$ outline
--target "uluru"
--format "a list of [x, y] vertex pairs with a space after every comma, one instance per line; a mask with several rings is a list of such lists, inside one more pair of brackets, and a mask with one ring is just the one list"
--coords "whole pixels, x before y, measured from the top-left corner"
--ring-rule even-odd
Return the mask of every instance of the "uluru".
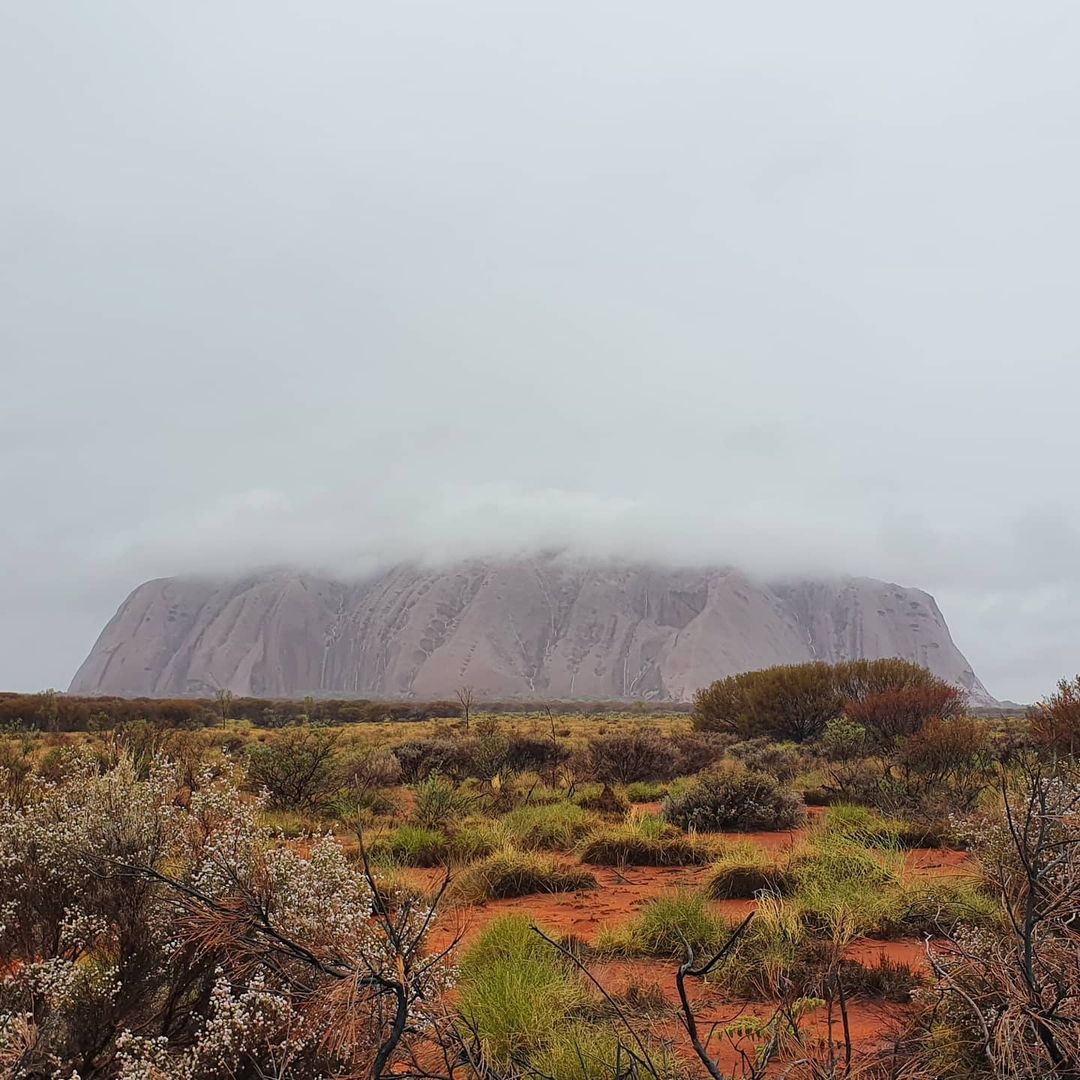
[[134, 589], [102, 632], [70, 684], [71, 693], [164, 696], [212, 693], [223, 688], [242, 695], [281, 697], [312, 693], [423, 698], [450, 696], [462, 685], [490, 697], [613, 698], [684, 701], [717, 677], [774, 664], [898, 656], [918, 663], [969, 692], [976, 703], [993, 701], [954, 641], [933, 597], [918, 589], [863, 577], [761, 581], [730, 567], [683, 567], [550, 556], [511, 559], [473, 559], [447, 566], [397, 565], [356, 581], [287, 569], [224, 578], [176, 577], [151, 580]]

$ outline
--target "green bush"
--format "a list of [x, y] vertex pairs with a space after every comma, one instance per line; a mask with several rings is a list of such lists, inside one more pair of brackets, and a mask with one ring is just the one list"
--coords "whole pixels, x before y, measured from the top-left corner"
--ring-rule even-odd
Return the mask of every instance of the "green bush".
[[836, 682], [833, 668], [821, 662], [779, 666], [730, 676], [698, 691], [694, 698], [693, 722], [696, 729], [735, 733], [745, 739], [763, 736], [775, 739], [801, 742], [819, 737], [827, 723], [842, 712], [844, 698]]
[[698, 730], [732, 733], [746, 739], [759, 737], [800, 742], [819, 738], [831, 722], [844, 713], [882, 745], [890, 745], [899, 737], [914, 734], [930, 718], [947, 719], [960, 715], [967, 704], [966, 694], [924, 668], [896, 657], [876, 660], [859, 660], [837, 664], [811, 663], [779, 666], [728, 676], [697, 692], [694, 699], [693, 722]]
[[444, 828], [463, 815], [468, 805], [468, 800], [452, 782], [436, 771], [431, 773], [415, 785], [415, 803], [412, 814], [413, 821], [424, 828], [433, 829]]
[[667, 820], [686, 830], [712, 831], [733, 830], [739, 831], [792, 829], [802, 824], [806, 815], [801, 799], [789, 789], [783, 788], [773, 776], [736, 766], [729, 766], [700, 776], [682, 793], [670, 796], [665, 800], [663, 813]]
[[638, 730], [595, 738], [590, 741], [588, 751], [590, 770], [593, 776], [605, 783], [629, 783], [637, 781], [655, 781], [669, 779], [672, 774], [672, 755], [665, 739], [657, 733], [645, 730]]
[[323, 804], [340, 790], [343, 778], [335, 748], [337, 736], [302, 727], [285, 730], [265, 743], [256, 744], [248, 750], [248, 782], [256, 790], [266, 790], [271, 808], [290, 810], [310, 810]]

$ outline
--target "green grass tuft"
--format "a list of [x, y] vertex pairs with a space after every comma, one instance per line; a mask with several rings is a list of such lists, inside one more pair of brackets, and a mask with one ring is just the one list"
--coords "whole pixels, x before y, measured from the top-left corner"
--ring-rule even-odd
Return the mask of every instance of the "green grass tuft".
[[687, 943], [699, 957], [719, 947], [729, 932], [728, 923], [713, 911], [703, 893], [686, 890], [678, 890], [669, 894], [651, 899], [644, 904], [635, 918], [620, 926], [606, 928], [596, 937], [597, 952], [615, 955], [647, 955], [684, 959]]
[[486, 1055], [504, 1067], [516, 1059], [528, 1058], [550, 1049], [576, 1009], [584, 1007], [590, 999], [582, 980], [561, 954], [531, 929], [528, 918], [510, 915], [492, 922], [465, 952], [459, 969], [458, 1010], [468, 1025], [478, 1033]]
[[532, 850], [553, 850], [568, 851], [584, 836], [597, 825], [599, 818], [575, 803], [564, 800], [560, 802], [541, 805], [527, 805], [519, 807], [506, 814], [502, 821], [513, 839], [519, 846]]
[[504, 849], [466, 867], [451, 885], [449, 899], [458, 903], [475, 904], [490, 900], [511, 898], [537, 893], [568, 892], [596, 888], [596, 877], [582, 868], [562, 863], [552, 857], [538, 853]]
[[737, 899], [752, 899], [760, 893], [765, 892], [780, 895], [791, 891], [793, 883], [785, 867], [765, 854], [757, 845], [747, 842], [741, 842], [731, 846], [716, 861], [705, 889], [712, 898], [720, 900]]
[[590, 865], [609, 866], [663, 866], [704, 865], [712, 860], [716, 846], [700, 838], [688, 836], [655, 815], [644, 815], [631, 818], [620, 826], [598, 831], [587, 838], [581, 849], [582, 861]]

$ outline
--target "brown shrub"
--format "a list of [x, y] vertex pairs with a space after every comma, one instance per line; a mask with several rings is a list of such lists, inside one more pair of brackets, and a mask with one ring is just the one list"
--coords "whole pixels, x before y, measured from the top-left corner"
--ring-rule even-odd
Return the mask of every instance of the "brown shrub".
[[1030, 710], [1028, 716], [1032, 740], [1038, 747], [1074, 758], [1080, 755], [1080, 674], [1072, 680], [1064, 679], [1059, 681], [1056, 691], [1040, 702]]

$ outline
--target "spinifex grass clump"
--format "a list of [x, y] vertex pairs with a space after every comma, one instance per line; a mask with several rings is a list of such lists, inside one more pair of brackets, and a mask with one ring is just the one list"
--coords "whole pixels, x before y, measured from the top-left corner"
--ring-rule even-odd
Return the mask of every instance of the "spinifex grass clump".
[[[457, 1006], [465, 1036], [478, 1039], [484, 1059], [505, 1075], [549, 1077], [553, 1080], [614, 1080], [629, 1075], [630, 1059], [625, 1046], [620, 1045], [620, 1029], [605, 1012], [605, 1002], [590, 987], [574, 964], [533, 929], [524, 916], [508, 916], [492, 922], [465, 952], [459, 970]], [[634, 1043], [635, 1054], [647, 1053], [657, 1078], [676, 1077], [675, 1063], [662, 1048]]]
[[824, 837], [792, 854], [786, 867], [795, 885], [789, 902], [810, 932], [843, 944], [865, 934], [898, 934], [903, 932], [903, 854], [897, 851], [873, 850], [841, 837]]
[[525, 916], [509, 916], [493, 921], [465, 952], [460, 965], [458, 987], [458, 1009], [466, 1024], [475, 1031], [489, 1059], [502, 1065], [549, 1050], [574, 1012], [585, 1007], [591, 998], [582, 979], [565, 957], [535, 932]]
[[447, 863], [450, 858], [450, 842], [446, 834], [438, 830], [425, 829], [418, 826], [406, 824], [386, 836], [374, 839], [369, 846], [369, 853], [376, 862], [415, 867], [434, 867]]
[[865, 807], [852, 804], [833, 804], [827, 811], [819, 828], [824, 835], [841, 837], [871, 847], [894, 848], [927, 847], [940, 847], [942, 838], [941, 830], [912, 824], [898, 819], [884, 817]]
[[598, 824], [600, 819], [577, 804], [565, 800], [560, 802], [541, 805], [525, 805], [511, 811], [502, 820], [516, 844], [526, 849], [567, 851]]
[[579, 867], [563, 863], [550, 856], [533, 852], [523, 852], [507, 848], [465, 868], [451, 885], [450, 898], [459, 903], [474, 904], [496, 899], [504, 899], [538, 893], [570, 892], [595, 888], [597, 884], [596, 878], [589, 872]]
[[648, 955], [684, 959], [687, 944], [700, 956], [720, 946], [730, 930], [727, 921], [714, 912], [703, 893], [687, 890], [678, 890], [669, 894], [653, 898], [644, 904], [635, 918], [620, 926], [606, 928], [597, 936], [596, 947], [599, 952], [614, 955]]
[[794, 885], [782, 862], [769, 857], [758, 845], [747, 842], [739, 842], [726, 849], [715, 862], [706, 889], [709, 895], [718, 900], [739, 899], [751, 899], [763, 892], [778, 894], [788, 893]]
[[632, 804], [654, 802], [662, 800], [668, 793], [670, 785], [664, 782], [642, 781], [637, 781], [627, 785], [625, 791], [626, 799]]
[[587, 838], [581, 850], [582, 861], [591, 865], [608, 866], [657, 866], [702, 865], [710, 861], [714, 853], [714, 847], [701, 839], [689, 836], [669, 825], [660, 817], [653, 815], [642, 815], [631, 818], [620, 826], [598, 831]]
[[805, 821], [805, 808], [800, 798], [769, 774], [751, 771], [734, 763], [727, 763], [713, 771], [703, 774], [681, 793], [669, 796], [664, 802], [664, 816], [671, 822], [686, 830], [707, 831], [735, 830], [740, 831], [794, 829]]

